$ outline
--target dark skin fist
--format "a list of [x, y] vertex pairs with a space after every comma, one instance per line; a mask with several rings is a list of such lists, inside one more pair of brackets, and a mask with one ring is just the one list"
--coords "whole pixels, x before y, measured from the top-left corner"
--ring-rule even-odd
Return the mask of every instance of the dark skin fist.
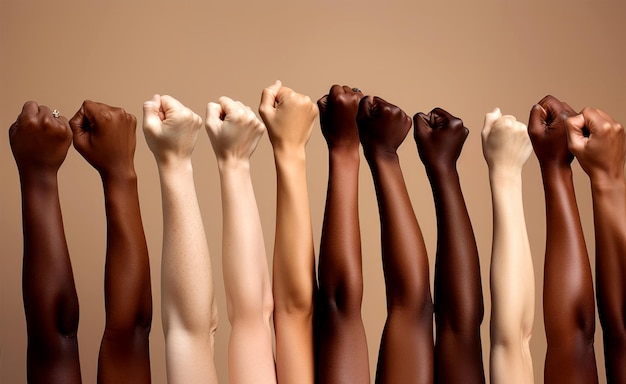
[[412, 123], [410, 117], [400, 108], [378, 97], [367, 96], [361, 99], [357, 115], [357, 121], [360, 140], [366, 155], [379, 154], [388, 154], [395, 155], [398, 147], [402, 144], [407, 135]]
[[530, 113], [528, 129], [529, 135], [536, 155], [542, 168], [550, 166], [561, 167], [569, 167], [574, 157], [568, 148], [567, 135], [565, 121], [566, 118], [576, 115], [576, 112], [566, 103], [560, 101], [554, 97], [549, 95], [540, 100], [532, 109]]
[[15, 122], [11, 126], [9, 130], [9, 138], [12, 151], [18, 168], [21, 174], [36, 172], [47, 172], [56, 173], [65, 159], [72, 140], [72, 132], [65, 117], [55, 118], [49, 108], [45, 106], [39, 106], [35, 101], [29, 101], [24, 104], [22, 111]]
[[328, 94], [319, 99], [317, 103], [320, 114], [321, 129], [329, 148], [343, 148], [354, 149], [358, 148], [359, 142], [358, 128], [356, 121], [356, 117], [359, 106], [359, 101], [363, 98], [363, 94], [359, 90], [358, 92], [347, 86], [333, 85]]
[[419, 154], [422, 161], [427, 169], [434, 169], [442, 167], [455, 167], [456, 162], [460, 155], [465, 141], [470, 131], [464, 126], [463, 121], [440, 108], [435, 108], [427, 114], [419, 113], [413, 116], [414, 124], [414, 136]]
[[86, 100], [79, 110], [69, 122], [71, 128], [74, 134], [74, 145], [77, 150], [103, 177], [119, 174], [127, 175], [134, 172], [133, 161], [136, 143], [135, 131], [136, 127], [136, 118], [121, 108], [112, 107], [104, 104]]

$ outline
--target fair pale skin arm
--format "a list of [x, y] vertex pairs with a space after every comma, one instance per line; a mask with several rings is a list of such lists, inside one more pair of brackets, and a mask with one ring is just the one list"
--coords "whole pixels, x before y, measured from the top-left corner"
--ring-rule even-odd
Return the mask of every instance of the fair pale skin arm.
[[163, 240], [161, 286], [163, 330], [165, 335], [167, 375], [169, 383], [217, 383], [213, 346], [217, 322], [217, 309], [215, 301], [210, 257], [194, 183], [191, 157], [203, 119], [172, 97], [155, 95], [152, 99], [144, 103], [144, 117], [143, 128], [147, 142], [156, 159], [161, 183], [163, 218]]
[[263, 91], [259, 111], [265, 123], [273, 147], [277, 177], [277, 196], [276, 229], [273, 263], [274, 324], [276, 335], [276, 371], [278, 381], [282, 383], [314, 383], [313, 332], [313, 303], [315, 284], [315, 263], [310, 210], [306, 178], [306, 161], [305, 146], [309, 139], [314, 121], [317, 116], [317, 106], [311, 102], [309, 97], [299, 94], [286, 87], [282, 87], [279, 81]]
[[533, 265], [527, 233], [522, 198], [522, 168], [532, 152], [532, 148], [525, 124], [519, 122], [512, 116], [502, 116], [498, 108], [486, 115], [482, 135], [483, 153], [488, 165], [493, 207], [493, 239], [490, 277], [491, 281], [491, 297], [492, 301], [491, 324], [490, 383], [512, 383], [529, 384], [534, 382], [532, 362], [529, 343], [531, 337], [534, 317], [535, 294]]
[[232, 327], [228, 348], [229, 375], [231, 383], [275, 383], [276, 379], [272, 349], [271, 318], [273, 307], [272, 292], [260, 219], [250, 174], [250, 157], [257, 145], [265, 129], [263, 125], [249, 108], [226, 97], [221, 97], [218, 103], [209, 103], [207, 107], [206, 127], [217, 159], [221, 183], [223, 222], [222, 267], [227, 301], [228, 317]]
[[626, 318], [626, 284], [624, 280], [626, 272], [626, 185], [624, 178], [624, 164], [626, 157], [626, 137], [623, 126], [603, 111], [592, 108], [585, 108], [579, 115], [569, 118], [566, 122], [570, 149], [576, 157], [584, 171], [588, 174], [591, 182], [596, 242], [596, 280], [598, 307], [603, 332], [608, 383], [626, 383]]

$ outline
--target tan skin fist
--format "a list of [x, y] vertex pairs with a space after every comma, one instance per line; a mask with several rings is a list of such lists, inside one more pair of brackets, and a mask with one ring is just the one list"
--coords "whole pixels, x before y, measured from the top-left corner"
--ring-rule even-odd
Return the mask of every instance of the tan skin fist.
[[576, 115], [575, 111], [566, 103], [560, 101], [552, 96], [548, 95], [532, 108], [529, 120], [528, 132], [536, 155], [542, 168], [549, 166], [564, 167], [568, 167], [573, 159], [573, 156], [568, 148], [565, 124], [565, 118]]
[[320, 113], [320, 120], [322, 132], [330, 149], [346, 148], [347, 149], [358, 149], [359, 141], [358, 129], [356, 119], [360, 100], [364, 97], [360, 90], [351, 88], [346, 86], [333, 85], [328, 94], [319, 99], [317, 103]]
[[56, 173], [65, 159], [72, 140], [72, 134], [66, 118], [62, 116], [55, 118], [50, 109], [44, 106], [39, 106], [34, 100], [25, 103], [20, 114], [9, 130], [9, 138], [11, 147], [18, 169], [22, 175], [33, 173], [47, 172]]
[[402, 109], [378, 97], [367, 96], [361, 99], [357, 115], [357, 122], [359, 130], [359, 135], [366, 157], [372, 155], [396, 155], [397, 148], [401, 145], [409, 131], [412, 123], [411, 120]]
[[623, 126], [603, 111], [598, 109], [587, 107], [582, 110], [580, 114], [566, 119], [569, 147], [585, 172], [589, 175], [592, 182], [615, 181], [623, 182], [624, 176], [624, 164], [626, 157], [626, 134]]
[[136, 143], [135, 131], [136, 127], [136, 118], [121, 108], [113, 107], [104, 104], [86, 100], [82, 105], [79, 111], [70, 119], [69, 123], [74, 135], [74, 146], [81, 155], [104, 177], [134, 174], [134, 166], [133, 162]]
[[300, 94], [287, 87], [282, 86], [278, 80], [275, 84], [264, 89], [261, 101], [259, 108], [259, 112], [266, 126], [270, 140], [274, 148], [292, 147], [304, 147], [309, 140], [313, 124], [318, 114], [318, 109], [308, 96]]

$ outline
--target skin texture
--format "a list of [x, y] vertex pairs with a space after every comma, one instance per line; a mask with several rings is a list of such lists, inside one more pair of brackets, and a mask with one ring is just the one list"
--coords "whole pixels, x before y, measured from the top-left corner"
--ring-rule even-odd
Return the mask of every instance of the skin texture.
[[533, 151], [526, 125], [509, 115], [503, 116], [497, 107], [493, 112], [486, 114], [482, 135], [483, 153], [488, 166], [493, 208], [493, 236], [490, 277], [491, 285], [491, 317], [490, 382], [494, 384], [505, 383], [533, 384], [534, 380], [532, 361], [529, 342], [532, 334], [535, 300], [535, 282], [532, 257], [527, 233], [522, 196], [522, 168]]
[[166, 359], [168, 383], [218, 383], [214, 359], [214, 339], [218, 321], [209, 251], [194, 184], [191, 156], [203, 123], [199, 116], [172, 97], [156, 95], [150, 100], [145, 102], [143, 128], [146, 140], [155, 157], [160, 176], [163, 214], [163, 241], [161, 287], [163, 327], [166, 345]]
[[367, 342], [361, 315], [361, 307], [363, 291], [361, 249], [358, 208], [359, 137], [356, 119], [359, 102], [364, 95], [346, 86], [333, 85], [328, 94], [318, 100], [321, 128], [329, 149], [329, 174], [326, 203], [321, 238], [318, 270], [319, 292], [315, 310], [316, 324], [316, 370], [317, 382], [331, 384], [338, 383], [361, 384], [370, 382]]
[[220, 175], [223, 213], [223, 233], [222, 256], [223, 273], [227, 302], [228, 317], [232, 327], [228, 348], [229, 378], [232, 383], [276, 383], [276, 378], [272, 348], [271, 319], [273, 308], [273, 299], [260, 218], [250, 175], [250, 158], [266, 128], [257, 118], [251, 109], [226, 97], [221, 97], [217, 103], [209, 103], [207, 107], [206, 128], [216, 156]]
[[260, 114], [266, 126], [273, 149], [277, 176], [277, 195], [276, 226], [273, 263], [274, 324], [276, 339], [276, 372], [278, 383], [314, 383], [313, 308], [315, 285], [315, 259], [310, 209], [306, 177], [306, 156], [305, 147], [309, 139], [318, 110], [309, 97], [297, 93], [278, 82], [264, 89], [259, 109]]
[[86, 100], [69, 123], [73, 133], [74, 148], [99, 172], [103, 183], [107, 224], [107, 245], [105, 271], [105, 298], [106, 322], [100, 350], [98, 365], [98, 383], [118, 383], [123, 382], [150, 383], [149, 338], [152, 316], [152, 306], [148, 252], [141, 219], [134, 162], [136, 118], [122, 109]]
[[357, 119], [360, 140], [372, 174], [377, 195], [381, 227], [383, 268], [385, 276], [388, 314], [381, 341], [376, 378], [377, 383], [431, 383], [433, 379], [433, 306], [430, 293], [428, 260], [421, 232], [410, 201], [400, 166], [397, 149], [405, 138], [411, 126], [411, 119], [399, 108], [377, 97], [366, 96], [360, 101]]
[[571, 164], [573, 156], [568, 149], [564, 117], [576, 115], [572, 108], [551, 96], [547, 96], [531, 109], [528, 129], [532, 144], [540, 165], [545, 190], [547, 230], [544, 275], [544, 320], [548, 347], [545, 364], [544, 379], [546, 383], [594, 383], [598, 381], [594, 350], [595, 308], [591, 272], [573, 187]]
[[626, 139], [623, 126], [601, 110], [592, 108], [584, 108], [581, 113], [566, 120], [568, 135], [569, 147], [590, 179], [593, 204], [596, 245], [596, 280], [598, 309], [603, 332], [607, 377], [608, 383], [626, 383], [626, 310], [626, 284], [623, 279], [626, 274], [626, 258], [624, 257], [626, 248], [626, 187], [624, 179], [624, 164], [626, 157]]
[[57, 173], [65, 158], [72, 140], [72, 133], [65, 117], [54, 118], [49, 108], [31, 101], [24, 104], [22, 111], [9, 130], [10, 145], [19, 171], [22, 198], [23, 234], [24, 245], [22, 281], [24, 306], [27, 325], [27, 377], [29, 383], [81, 383], [81, 378], [78, 351], [77, 332], [79, 316], [79, 307], [63, 225], [58, 192]]
[[434, 383], [485, 383], [480, 334], [480, 325], [483, 319], [484, 311], [478, 252], [472, 227], [463, 196], [456, 164], [469, 131], [460, 119], [453, 116], [443, 109], [436, 108], [427, 114], [419, 113], [414, 116], [414, 135], [420, 157], [425, 167], [432, 189], [435, 204], [437, 220], [437, 252], [435, 268], [434, 295], [434, 310], [436, 325], [436, 342], [434, 352]]

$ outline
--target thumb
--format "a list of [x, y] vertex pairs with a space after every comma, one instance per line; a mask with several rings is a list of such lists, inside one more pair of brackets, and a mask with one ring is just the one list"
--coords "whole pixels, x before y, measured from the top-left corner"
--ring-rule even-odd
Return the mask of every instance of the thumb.
[[279, 91], [282, 86], [281, 80], [277, 80], [274, 84], [267, 87], [263, 90], [259, 107], [259, 113], [264, 121], [275, 111], [276, 99], [278, 95]]
[[501, 110], [497, 107], [491, 112], [487, 112], [485, 116], [483, 128], [481, 134], [483, 140], [487, 138], [489, 135], [493, 126], [498, 119], [502, 116]]
[[160, 95], [156, 94], [149, 100], [143, 103], [143, 125], [144, 131], [149, 130], [153, 131], [161, 126], [162, 119], [159, 112], [161, 107], [161, 99]]
[[584, 134], [583, 130], [585, 126], [585, 118], [582, 113], [574, 116], [565, 119], [566, 130], [567, 132], [568, 146], [571, 152], [574, 154], [580, 153], [584, 148], [585, 144], [588, 139]]
[[425, 114], [420, 112], [413, 115], [414, 129], [414, 139], [418, 140], [423, 137], [431, 131], [431, 127], [429, 122], [430, 120], [430, 114]]
[[548, 115], [547, 111], [540, 104], [536, 104], [532, 107], [529, 118], [528, 130], [530, 135], [539, 135], [543, 133], [545, 129], [545, 121]]
[[217, 103], [211, 102], [207, 104], [207, 109], [205, 123], [208, 132], [216, 132], [222, 124], [223, 120], [223, 116], [224, 112], [221, 105]]

